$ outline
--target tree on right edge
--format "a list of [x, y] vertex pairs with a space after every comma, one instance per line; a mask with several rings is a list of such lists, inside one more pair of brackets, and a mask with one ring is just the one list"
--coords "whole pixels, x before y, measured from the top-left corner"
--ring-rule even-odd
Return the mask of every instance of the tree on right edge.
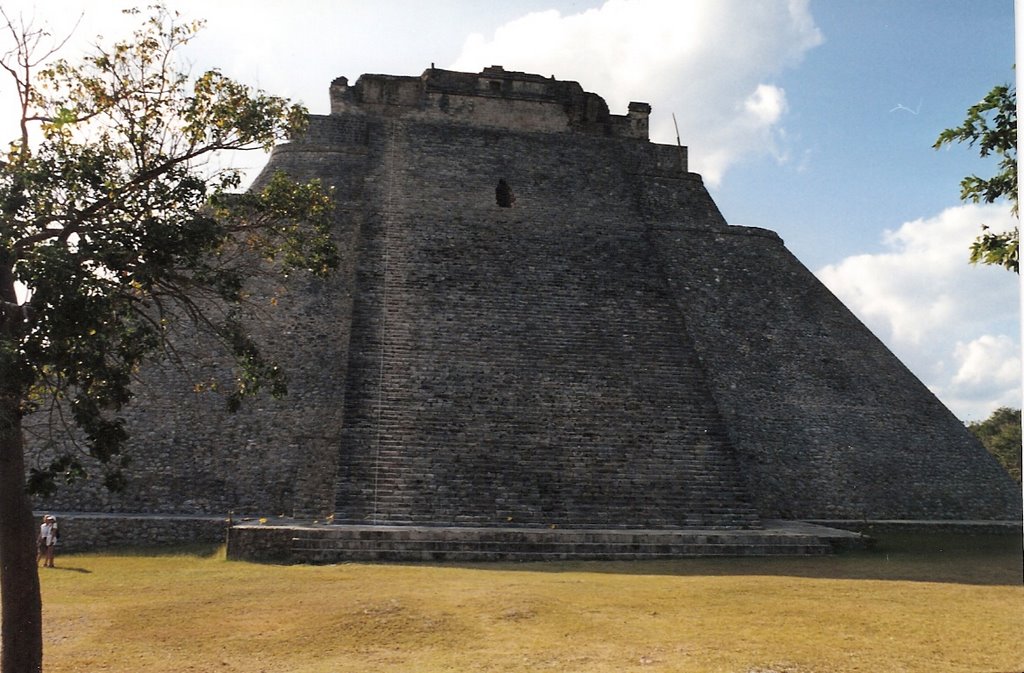
[[[965, 142], [970, 146], [977, 146], [981, 157], [994, 156], [999, 158], [997, 174], [987, 179], [971, 174], [961, 181], [961, 199], [965, 201], [991, 203], [1003, 197], [1010, 201], [1012, 213], [1018, 217], [1017, 124], [1016, 93], [1012, 85], [1000, 85], [995, 87], [978, 103], [970, 107], [962, 125], [942, 131], [933, 147], [937, 149], [955, 142]], [[1019, 226], [1004, 232], [993, 232], [983, 223], [983, 232], [970, 247], [970, 262], [1002, 266], [1019, 274], [1018, 248], [1019, 240]]]
[[967, 427], [1006, 470], [1019, 485], [1022, 479], [1021, 456], [1022, 431], [1021, 410], [1005, 407], [1000, 407], [994, 411], [987, 420], [970, 422]]

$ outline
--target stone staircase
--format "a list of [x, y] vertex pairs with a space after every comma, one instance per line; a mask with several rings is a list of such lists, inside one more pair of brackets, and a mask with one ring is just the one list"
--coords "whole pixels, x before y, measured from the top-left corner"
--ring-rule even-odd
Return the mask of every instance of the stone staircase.
[[[438, 172], [450, 164], [443, 146], [418, 146], [398, 123], [388, 135], [382, 167], [369, 184], [380, 186], [382, 208], [365, 219], [350, 337], [348, 376], [334, 507], [335, 522], [350, 524], [550, 529], [756, 529], [760, 525], [700, 361], [666, 283], [657, 270], [648, 230], [633, 219], [625, 188], [621, 207], [568, 208], [564, 198], [523, 198], [514, 209], [496, 208], [491, 195], [479, 203], [453, 200]], [[543, 181], [535, 189], [555, 189]]]
[[[370, 224], [361, 283], [369, 286], [354, 307], [349, 383], [335, 503], [335, 521], [350, 524], [644, 528], [752, 529], [760, 526], [721, 419], [680, 316], [665, 287], [630, 268], [648, 257], [643, 231], [625, 232], [613, 213], [605, 222], [562, 222], [602, 247], [578, 248], [544, 216], [516, 222], [468, 219], [438, 227], [431, 217], [402, 212]], [[528, 253], [522, 250], [522, 238], [533, 240]], [[532, 230], [529, 221], [546, 223]]]

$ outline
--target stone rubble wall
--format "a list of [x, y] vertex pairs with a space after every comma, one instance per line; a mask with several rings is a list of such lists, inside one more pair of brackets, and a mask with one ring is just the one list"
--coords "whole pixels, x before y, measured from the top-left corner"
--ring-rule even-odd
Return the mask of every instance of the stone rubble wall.
[[[59, 539], [57, 554], [123, 548], [165, 547], [186, 544], [212, 544], [225, 543], [231, 521], [226, 517], [202, 517], [117, 514], [72, 513], [54, 512], [58, 521]], [[36, 518], [41, 519], [41, 512]]]

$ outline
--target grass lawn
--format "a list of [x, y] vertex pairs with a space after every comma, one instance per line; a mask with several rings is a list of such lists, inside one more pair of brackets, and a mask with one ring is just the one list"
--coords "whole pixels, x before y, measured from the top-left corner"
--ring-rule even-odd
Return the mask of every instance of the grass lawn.
[[1017, 673], [1024, 671], [1024, 593], [1020, 536], [939, 537], [906, 535], [883, 539], [876, 550], [827, 558], [707, 559], [629, 563], [583, 562], [482, 565], [403, 565], [271, 566], [225, 561], [222, 548], [58, 556], [57, 570], [41, 570], [44, 604], [45, 669], [49, 673], [76, 671], [273, 673], [522, 671], [760, 673], [914, 672]]

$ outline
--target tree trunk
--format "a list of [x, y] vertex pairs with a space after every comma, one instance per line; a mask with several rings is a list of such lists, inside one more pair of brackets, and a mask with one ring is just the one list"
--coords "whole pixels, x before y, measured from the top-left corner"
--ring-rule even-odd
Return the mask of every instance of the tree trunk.
[[40, 588], [36, 556], [36, 528], [26, 487], [24, 450], [19, 403], [16, 395], [0, 389], [0, 590], [2, 643], [0, 647], [0, 673], [39, 673], [42, 669], [42, 617]]

